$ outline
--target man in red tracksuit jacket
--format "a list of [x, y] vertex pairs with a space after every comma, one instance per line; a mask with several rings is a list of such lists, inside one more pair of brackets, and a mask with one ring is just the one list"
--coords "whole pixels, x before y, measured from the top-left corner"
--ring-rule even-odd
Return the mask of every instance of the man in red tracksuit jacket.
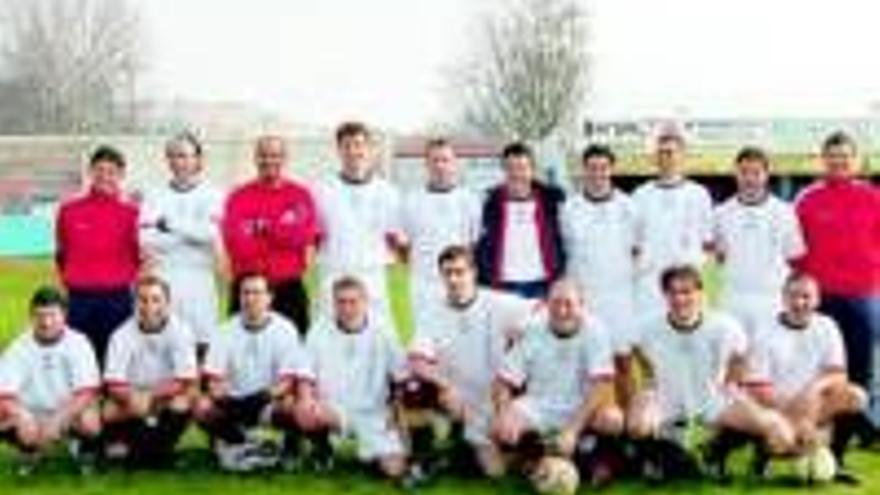
[[796, 202], [796, 211], [801, 223], [807, 248], [806, 254], [795, 263], [797, 268], [810, 274], [819, 282], [822, 299], [820, 310], [837, 321], [844, 338], [849, 379], [868, 390], [872, 404], [869, 422], [865, 416], [846, 418], [835, 429], [835, 441], [833, 445], [839, 456], [852, 433], [858, 432], [864, 441], [872, 439], [880, 422], [880, 391], [877, 386], [879, 376], [875, 376], [875, 346], [880, 338], [880, 192], [873, 184], [857, 179], [858, 161], [856, 143], [849, 135], [836, 131], [824, 140], [821, 157], [825, 171], [824, 176], [802, 192]]
[[102, 366], [110, 334], [131, 315], [133, 304], [131, 289], [139, 269], [140, 257], [138, 242], [138, 210], [136, 205], [124, 198], [121, 187], [126, 165], [124, 156], [114, 148], [103, 146], [97, 149], [90, 158], [88, 173], [90, 182], [86, 192], [63, 203], [59, 209], [56, 221], [56, 262], [60, 278], [68, 292], [69, 302], [68, 320], [71, 327], [83, 332], [89, 339]]
[[230, 194], [225, 205], [222, 223], [222, 234], [233, 272], [233, 281], [230, 296], [230, 310], [237, 313], [239, 306], [238, 281], [246, 274], [259, 273], [268, 278], [273, 294], [273, 309], [291, 319], [302, 335], [307, 331], [309, 324], [309, 303], [302, 278], [308, 266], [310, 252], [317, 242], [319, 230], [315, 206], [310, 192], [303, 185], [282, 176], [287, 160], [287, 151], [285, 141], [279, 136], [263, 136], [256, 141], [255, 160], [258, 171], [257, 178], [240, 186]]

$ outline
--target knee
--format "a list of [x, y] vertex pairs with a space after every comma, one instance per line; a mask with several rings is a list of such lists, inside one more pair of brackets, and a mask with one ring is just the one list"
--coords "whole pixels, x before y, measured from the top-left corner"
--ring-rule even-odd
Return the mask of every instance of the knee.
[[76, 427], [77, 432], [82, 435], [90, 438], [94, 438], [100, 435], [101, 431], [101, 420], [99, 411], [96, 409], [86, 409], [80, 416], [77, 422]]
[[610, 435], [615, 436], [623, 433], [625, 421], [623, 412], [618, 406], [610, 406], [599, 410], [594, 417], [590, 428], [597, 433], [604, 435]]
[[189, 414], [193, 408], [193, 399], [187, 394], [183, 393], [174, 396], [167, 404], [167, 409], [171, 412], [177, 414]]
[[215, 414], [216, 408], [214, 401], [207, 397], [199, 397], [195, 402], [193, 406], [193, 415], [197, 422], [204, 423], [210, 421]]
[[398, 479], [403, 477], [405, 475], [407, 468], [406, 459], [401, 455], [390, 455], [383, 457], [380, 461], [380, 466], [384, 475], [390, 478]]

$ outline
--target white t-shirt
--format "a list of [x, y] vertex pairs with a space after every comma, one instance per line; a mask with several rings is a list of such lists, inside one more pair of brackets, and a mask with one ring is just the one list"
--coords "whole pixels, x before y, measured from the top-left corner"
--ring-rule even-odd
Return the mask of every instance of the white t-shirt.
[[294, 325], [282, 315], [272, 312], [264, 325], [257, 329], [247, 329], [240, 315], [233, 316], [216, 335], [210, 346], [202, 370], [206, 375], [226, 379], [232, 397], [240, 398], [268, 390], [283, 378], [289, 376], [309, 376], [308, 360]]
[[714, 214], [715, 246], [723, 255], [723, 276], [725, 292], [729, 294], [746, 293], [779, 297], [785, 278], [789, 272], [788, 261], [803, 255], [805, 248], [800, 226], [793, 207], [774, 196], [770, 195], [759, 204], [749, 205], [734, 197], [717, 207]]
[[381, 270], [393, 259], [386, 238], [387, 234], [402, 231], [400, 215], [400, 200], [398, 191], [385, 179], [376, 176], [367, 182], [355, 184], [347, 182], [337, 175], [318, 183], [314, 194], [322, 231], [322, 236], [318, 254], [319, 266], [328, 273], [347, 273], [355, 275], [362, 271]]
[[654, 372], [655, 387], [661, 407], [668, 417], [692, 417], [707, 413], [708, 408], [712, 407], [725, 392], [725, 383], [731, 360], [736, 356], [745, 356], [747, 345], [746, 333], [732, 317], [723, 313], [706, 310], [697, 328], [689, 331], [681, 331], [674, 328], [665, 315], [650, 318], [639, 325], [633, 344], [649, 362]]
[[161, 331], [153, 333], [146, 333], [141, 330], [135, 317], [130, 318], [112, 334], [108, 348], [104, 380], [110, 384], [126, 384], [138, 389], [149, 389], [168, 379], [194, 380], [197, 376], [196, 352], [194, 336], [188, 326], [179, 318], [172, 314]]
[[437, 362], [441, 372], [472, 407], [489, 407], [492, 381], [499, 371], [510, 331], [515, 328], [524, 328], [534, 308], [534, 303], [513, 295], [506, 294], [487, 289], [478, 289], [476, 298], [465, 308], [457, 308], [447, 304], [436, 307], [433, 316], [424, 320], [432, 323], [417, 329], [410, 348], [413, 354], [422, 355]]
[[532, 282], [546, 279], [546, 272], [541, 250], [540, 239], [536, 216], [537, 201], [532, 200], [509, 200], [504, 202], [505, 214], [505, 231], [501, 234], [505, 237], [502, 242], [503, 248], [501, 270], [503, 282]]
[[541, 405], [568, 415], [574, 413], [589, 395], [596, 380], [612, 377], [614, 370], [610, 337], [599, 320], [589, 317], [583, 322], [579, 331], [570, 337], [561, 337], [552, 331], [546, 316], [530, 324], [523, 337], [505, 357], [503, 366], [499, 374], [502, 379], [517, 387], [525, 386], [527, 396]]
[[372, 413], [386, 410], [392, 378], [402, 374], [405, 362], [402, 349], [388, 330], [377, 327], [371, 319], [360, 331], [350, 333], [339, 328], [335, 322], [323, 317], [308, 333], [306, 339], [306, 348], [311, 364], [310, 369], [320, 397], [349, 414]]
[[420, 279], [439, 282], [438, 257], [443, 249], [451, 245], [461, 245], [470, 246], [476, 242], [479, 230], [480, 204], [475, 195], [460, 185], [448, 191], [433, 191], [427, 188], [421, 188], [406, 194], [403, 203], [403, 228], [411, 245], [410, 265], [412, 274]]
[[769, 317], [761, 327], [752, 347], [750, 357], [750, 381], [767, 382], [773, 386], [775, 392], [785, 398], [790, 398], [801, 391], [824, 372], [834, 370], [846, 371], [846, 361], [843, 341], [837, 324], [830, 318], [824, 315], [815, 314], [806, 328], [793, 328], [776, 317]]
[[49, 345], [40, 343], [30, 330], [20, 335], [13, 341], [0, 358], [0, 396], [13, 396], [28, 410], [36, 412], [51, 412], [57, 410], [77, 392], [92, 389], [97, 390], [100, 386], [100, 377], [95, 354], [88, 340], [79, 332], [66, 328], [59, 340]]
[[699, 266], [704, 261], [704, 246], [712, 240], [712, 204], [710, 195], [704, 187], [689, 179], [684, 179], [672, 185], [664, 185], [655, 180], [650, 181], [637, 188], [632, 197], [636, 209], [638, 221], [638, 243], [640, 254], [640, 264], [651, 277], [650, 283], [654, 284], [659, 283], [652, 278], [671, 265], [687, 263]]
[[[222, 198], [220, 193], [208, 183], [202, 182], [190, 189], [181, 191], [170, 185], [149, 190], [145, 193], [140, 212], [140, 243], [143, 248], [155, 255], [160, 273], [197, 268], [212, 270], [215, 262], [219, 236], [218, 222], [222, 213]], [[144, 225], [153, 224], [162, 217], [169, 228], [168, 232], [161, 231], [154, 226], [146, 227]]]
[[625, 193], [615, 190], [608, 200], [592, 200], [581, 194], [570, 196], [564, 204], [561, 215], [561, 228], [565, 250], [567, 257], [568, 275], [574, 278], [587, 293], [588, 298], [608, 292], [632, 292], [634, 283], [635, 269], [633, 252], [636, 245], [637, 222], [633, 202]]

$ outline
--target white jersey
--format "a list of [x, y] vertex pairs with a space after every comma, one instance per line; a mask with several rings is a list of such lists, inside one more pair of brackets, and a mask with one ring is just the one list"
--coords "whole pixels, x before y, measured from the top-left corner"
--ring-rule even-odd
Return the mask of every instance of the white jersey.
[[293, 324], [280, 314], [272, 312], [264, 325], [254, 329], [247, 328], [240, 315], [233, 316], [215, 336], [211, 344], [203, 368], [205, 375], [224, 379], [228, 384], [231, 396], [239, 398], [266, 391], [286, 377], [301, 376], [308, 376], [308, 359], [301, 343], [299, 335]]
[[762, 326], [750, 352], [750, 381], [770, 383], [777, 394], [784, 398], [790, 398], [803, 391], [806, 386], [827, 371], [846, 371], [846, 361], [843, 340], [838, 326], [832, 319], [824, 315], [815, 314], [805, 328], [794, 328], [784, 322], [778, 317], [768, 317]]
[[490, 408], [491, 385], [500, 368], [510, 332], [517, 328], [524, 328], [532, 312], [534, 303], [516, 296], [487, 289], [478, 289], [476, 298], [465, 308], [457, 308], [447, 304], [438, 307], [432, 317], [426, 320], [431, 324], [416, 329], [410, 352], [436, 361], [442, 373], [453, 385], [472, 408]]
[[358, 332], [348, 332], [338, 327], [335, 321], [323, 318], [308, 332], [306, 339], [306, 350], [311, 362], [311, 372], [321, 399], [327, 401], [349, 418], [365, 414], [375, 414], [387, 410], [392, 378], [400, 376], [404, 367], [403, 352], [396, 340], [392, 338], [388, 330], [380, 328], [370, 320]]
[[570, 419], [590, 394], [595, 381], [612, 377], [614, 370], [610, 337], [599, 320], [588, 317], [574, 335], [562, 338], [551, 329], [548, 319], [544, 316], [530, 324], [523, 337], [506, 356], [498, 377], [518, 388], [525, 387], [527, 397], [541, 408], [545, 408]]
[[655, 180], [649, 181], [636, 189], [632, 197], [636, 210], [638, 222], [638, 244], [641, 279], [642, 302], [650, 309], [656, 309], [660, 302], [659, 275], [662, 271], [672, 265], [688, 263], [699, 266], [704, 262], [704, 247], [712, 241], [712, 204], [710, 196], [704, 187], [689, 179], [684, 179], [672, 185], [664, 185]]
[[737, 321], [728, 315], [718, 312], [706, 311], [696, 329], [681, 331], [672, 326], [666, 316], [653, 317], [640, 324], [633, 346], [647, 359], [653, 369], [656, 390], [661, 408], [667, 417], [692, 417], [706, 415], [718, 403], [719, 397], [725, 395], [725, 386], [731, 360], [737, 356], [745, 356], [747, 344], [746, 334]]
[[531, 282], [543, 280], [546, 276], [545, 267], [541, 247], [537, 218], [538, 203], [535, 199], [523, 200], [507, 199], [503, 204], [505, 219], [504, 223], [505, 229], [503, 233], [504, 239], [503, 245], [501, 273], [502, 280], [506, 282]]
[[110, 384], [129, 385], [137, 389], [150, 389], [164, 381], [172, 379], [191, 380], [197, 378], [197, 372], [195, 342], [190, 329], [180, 318], [172, 314], [161, 331], [150, 333], [142, 331], [135, 317], [130, 318], [112, 334], [108, 349], [104, 380]]
[[470, 246], [476, 242], [479, 231], [480, 204], [475, 194], [460, 186], [447, 191], [434, 191], [425, 187], [411, 192], [404, 196], [402, 212], [402, 225], [411, 245], [410, 263], [412, 274], [418, 278], [439, 283], [438, 257], [442, 250], [451, 245], [461, 245]]
[[70, 399], [76, 392], [88, 390], [98, 390], [100, 386], [100, 376], [93, 348], [85, 336], [71, 329], [65, 329], [59, 340], [51, 344], [42, 344], [34, 336], [32, 331], [27, 331], [13, 341], [0, 358], [0, 397], [7, 396], [16, 398], [24, 408], [32, 412], [49, 413], [55, 411]]
[[[207, 342], [217, 326], [217, 294], [214, 271], [219, 243], [218, 221], [221, 215], [222, 201], [220, 193], [209, 184], [202, 182], [191, 189], [180, 190], [171, 185], [151, 190], [145, 194], [140, 213], [140, 243], [143, 250], [150, 253], [156, 264], [157, 274], [169, 283], [173, 310], [189, 323], [199, 342]], [[168, 231], [161, 231], [153, 225], [160, 218], [164, 219]]]
[[338, 176], [333, 176], [318, 184], [315, 191], [315, 198], [321, 225], [322, 236], [318, 254], [318, 259], [322, 270], [338, 273], [356, 274], [362, 271], [382, 269], [393, 260], [387, 241], [387, 234], [402, 231], [400, 217], [400, 202], [398, 190], [384, 178], [374, 177], [366, 183], [350, 183]]
[[723, 276], [725, 292], [728, 296], [734, 296], [738, 293], [750, 293], [778, 299], [785, 279], [789, 272], [788, 261], [804, 254], [805, 248], [800, 226], [793, 207], [774, 196], [770, 195], [759, 204], [745, 204], [735, 196], [716, 208], [714, 215], [715, 246], [723, 256]]
[[584, 291], [584, 299], [587, 305], [608, 327], [610, 333], [616, 338], [630, 331], [635, 303], [635, 268], [634, 251], [636, 247], [637, 224], [635, 209], [631, 199], [625, 193], [615, 190], [608, 200], [592, 200], [581, 194], [570, 196], [563, 207], [561, 215], [561, 228], [564, 247], [567, 257], [567, 275], [575, 280]]

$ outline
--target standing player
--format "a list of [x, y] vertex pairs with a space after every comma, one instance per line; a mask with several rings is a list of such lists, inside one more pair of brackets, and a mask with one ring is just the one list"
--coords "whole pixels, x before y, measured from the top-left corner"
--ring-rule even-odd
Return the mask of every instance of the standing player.
[[780, 295], [782, 286], [789, 271], [789, 263], [804, 254], [804, 244], [796, 214], [791, 206], [773, 195], [767, 188], [769, 158], [761, 148], [745, 147], [738, 152], [735, 162], [737, 189], [736, 195], [717, 207], [714, 213], [715, 240], [712, 246], [723, 269], [722, 276], [724, 287], [721, 298], [722, 307], [738, 319], [749, 335], [753, 336], [758, 324], [769, 315], [777, 314], [781, 306]]
[[132, 314], [131, 286], [138, 272], [140, 261], [138, 242], [138, 211], [136, 206], [123, 197], [122, 184], [126, 163], [122, 154], [114, 148], [103, 146], [95, 150], [90, 159], [88, 171], [90, 182], [88, 191], [83, 195], [63, 203], [60, 208], [56, 222], [56, 260], [60, 277], [69, 295], [68, 319], [71, 326], [83, 332], [92, 344], [100, 365], [104, 366], [104, 356], [111, 333]]
[[525, 332], [524, 336], [507, 355], [500, 371], [494, 399], [496, 414], [493, 434], [503, 446], [522, 446], [530, 431], [545, 438], [549, 434], [556, 434], [555, 446], [561, 455], [571, 457], [582, 434], [617, 435], [623, 430], [623, 414], [616, 403], [613, 377], [614, 366], [610, 336], [598, 320], [585, 313], [580, 289], [570, 280], [561, 279], [553, 284], [549, 295], [547, 316], [534, 321]]
[[[647, 475], [662, 476], [668, 474], [662, 469], [664, 453], [653, 440], [662, 439], [688, 443], [688, 432], [693, 424], [702, 424], [717, 431], [732, 430], [753, 436], [765, 442], [773, 452], [788, 452], [794, 448], [794, 433], [791, 424], [779, 413], [752, 400], [739, 389], [745, 370], [746, 334], [732, 317], [704, 309], [702, 278], [696, 267], [684, 265], [667, 268], [661, 275], [661, 285], [667, 304], [667, 312], [645, 320], [635, 336], [631, 350], [643, 373], [639, 391], [628, 400], [627, 426], [630, 436], [641, 441]], [[631, 378], [636, 376], [629, 367]]]
[[204, 356], [212, 332], [217, 328], [217, 291], [214, 272], [219, 238], [218, 228], [221, 212], [221, 199], [217, 190], [202, 179], [202, 146], [195, 136], [184, 132], [166, 143], [165, 154], [173, 176], [167, 185], [148, 192], [142, 202], [140, 216], [140, 243], [149, 269], [168, 282], [172, 296], [171, 310], [182, 318], [195, 333], [200, 358]]
[[376, 462], [384, 475], [399, 480], [406, 472], [406, 458], [399, 428], [393, 416], [389, 401], [393, 380], [401, 375], [404, 362], [403, 353], [390, 330], [381, 328], [386, 322], [368, 317], [368, 294], [363, 283], [352, 277], [342, 277], [335, 281], [332, 288], [334, 309], [332, 318], [320, 320], [307, 336], [306, 347], [312, 363], [312, 377], [300, 382], [297, 409], [300, 426], [314, 442], [316, 460], [326, 468], [332, 465], [329, 435], [335, 433], [353, 437], [357, 443], [357, 455], [363, 462]]
[[[503, 356], [513, 334], [519, 333], [532, 310], [532, 303], [518, 297], [477, 287], [476, 267], [471, 250], [464, 246], [451, 246], [441, 252], [438, 263], [446, 290], [446, 300], [426, 322], [426, 326], [417, 328], [410, 351], [410, 365], [415, 376], [438, 391], [439, 408], [463, 427], [464, 440], [473, 448], [478, 464], [485, 474], [496, 477], [504, 473], [503, 458], [489, 435], [492, 416], [492, 384], [500, 369]], [[414, 455], [423, 449], [429, 449], [433, 440], [423, 431], [412, 431]], [[415, 442], [416, 437], [424, 439]]]
[[335, 280], [343, 276], [355, 276], [366, 285], [374, 316], [392, 322], [387, 288], [386, 271], [395, 254], [404, 244], [400, 221], [400, 200], [398, 191], [377, 173], [371, 133], [364, 124], [357, 122], [345, 122], [336, 129], [336, 143], [341, 163], [341, 172], [318, 185], [315, 193], [322, 230], [318, 254], [320, 277], [319, 286], [321, 306], [329, 316], [332, 306], [332, 287]]
[[[199, 400], [195, 415], [203, 428], [216, 439], [215, 450], [221, 466], [226, 470], [245, 471], [275, 463], [276, 456], [270, 456], [251, 440], [248, 431], [264, 423], [269, 423], [285, 432], [285, 456], [295, 455], [297, 437], [290, 432], [295, 428], [293, 409], [296, 377], [309, 376], [307, 359], [295, 327], [283, 316], [271, 310], [272, 298], [271, 288], [265, 276], [260, 274], [241, 275], [239, 283], [240, 312], [231, 319], [223, 330], [215, 335], [202, 370], [207, 382], [206, 395]], [[285, 460], [296, 460], [288, 456]]]
[[164, 462], [172, 452], [187, 423], [193, 400], [195, 382], [197, 375], [195, 342], [191, 331], [182, 320], [170, 312], [170, 289], [162, 279], [150, 275], [140, 278], [136, 284], [136, 314], [113, 333], [109, 346], [104, 377], [108, 398], [103, 413], [109, 442], [108, 455], [136, 462]]
[[[794, 273], [784, 283], [784, 310], [772, 316], [768, 315], [759, 323], [759, 332], [751, 353], [751, 369], [750, 388], [761, 402], [780, 411], [794, 425], [799, 447], [809, 449], [820, 443], [819, 430], [830, 427], [836, 417], [855, 414], [866, 406], [867, 399], [864, 391], [847, 380], [846, 363], [843, 341], [837, 324], [830, 318], [816, 312], [819, 302], [819, 290], [816, 281], [809, 275]], [[835, 442], [832, 446], [839, 465], [842, 465], [845, 443]]]
[[303, 279], [318, 234], [317, 213], [311, 193], [301, 184], [285, 177], [284, 170], [288, 160], [287, 145], [282, 137], [271, 135], [259, 137], [255, 145], [254, 156], [258, 172], [257, 178], [238, 187], [227, 197], [222, 224], [222, 231], [225, 245], [231, 264], [234, 279], [230, 291], [229, 309], [233, 314], [239, 310], [238, 286], [243, 275], [261, 273], [267, 277], [274, 295], [272, 300], [273, 308], [294, 322], [300, 332], [306, 332], [309, 324], [309, 303]]
[[404, 197], [403, 206], [403, 227], [408, 243], [410, 274], [411, 300], [417, 328], [427, 323], [422, 320], [431, 313], [431, 306], [441, 304], [444, 298], [442, 281], [436, 268], [437, 259], [443, 248], [452, 245], [471, 245], [475, 243], [479, 227], [479, 203], [476, 196], [459, 184], [459, 167], [452, 144], [447, 140], [440, 138], [428, 142], [426, 148], [426, 159], [427, 183], [425, 187], [414, 191]]
[[501, 151], [505, 175], [503, 183], [489, 191], [482, 207], [480, 236], [476, 248], [476, 254], [480, 283], [529, 298], [538, 299], [545, 297], [551, 283], [564, 273], [566, 262], [560, 231], [559, 212], [565, 199], [564, 191], [556, 187], [539, 182], [535, 177], [535, 160], [533, 151], [525, 144], [517, 142], [508, 145]]
[[875, 376], [875, 349], [880, 331], [880, 193], [874, 185], [856, 178], [860, 170], [856, 142], [844, 132], [835, 132], [828, 136], [822, 144], [821, 159], [824, 169], [824, 176], [801, 193], [796, 201], [796, 210], [801, 223], [807, 247], [806, 255], [798, 261], [797, 268], [815, 277], [821, 290], [820, 310], [835, 320], [841, 328], [846, 350], [849, 376], [851, 380], [868, 390], [871, 402], [869, 413], [870, 421], [859, 420], [840, 424], [834, 433], [848, 437], [858, 431], [864, 441], [872, 440], [880, 423], [880, 376]]
[[677, 264], [685, 263], [700, 266], [704, 260], [704, 252], [711, 242], [712, 201], [706, 189], [683, 175], [685, 144], [684, 137], [675, 130], [666, 130], [657, 136], [654, 158], [658, 171], [658, 177], [638, 187], [633, 196], [639, 223], [637, 252], [639, 275], [637, 291], [637, 303], [641, 312], [655, 313], [663, 311], [663, 299], [658, 286], [659, 275], [665, 268]]
[[69, 434], [80, 440], [81, 461], [87, 461], [94, 455], [100, 428], [100, 416], [97, 402], [100, 385], [100, 377], [94, 352], [86, 337], [67, 327], [65, 320], [66, 302], [60, 291], [50, 287], [42, 287], [34, 293], [30, 302], [31, 330], [17, 337], [4, 352], [0, 361], [0, 435], [13, 441], [23, 454], [22, 474], [27, 474], [36, 458]]
[[590, 310], [606, 325], [614, 342], [626, 339], [625, 335], [631, 330], [635, 309], [635, 260], [637, 223], [634, 207], [630, 198], [624, 193], [616, 189], [611, 181], [616, 158], [611, 149], [603, 145], [591, 145], [585, 149], [582, 156], [583, 188], [582, 194], [569, 196], [563, 209], [561, 219], [563, 243], [568, 257], [567, 271], [570, 277], [575, 279], [584, 292], [583, 298]]

